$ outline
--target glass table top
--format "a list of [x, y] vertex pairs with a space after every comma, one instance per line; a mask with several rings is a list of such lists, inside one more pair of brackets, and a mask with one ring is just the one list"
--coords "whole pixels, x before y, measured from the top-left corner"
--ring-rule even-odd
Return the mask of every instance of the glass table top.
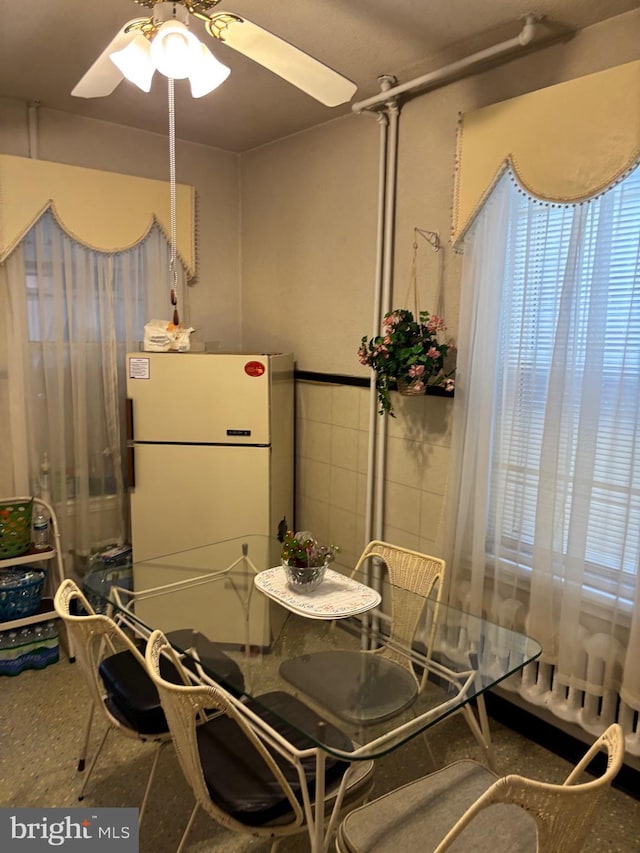
[[[157, 628], [163, 631], [197, 677], [215, 682], [254, 708], [265, 708], [301, 730], [315, 744], [336, 755], [356, 759], [376, 758], [389, 752], [519, 670], [542, 653], [539, 644], [530, 637], [391, 585], [378, 564], [352, 577], [334, 569], [314, 592], [307, 595], [289, 591], [280, 562], [280, 542], [268, 536], [249, 535], [139, 562], [127, 569], [101, 570], [85, 577], [84, 590], [91, 602], [108, 603], [116, 615], [144, 636]], [[272, 697], [290, 693], [308, 704], [332, 725], [307, 731], [302, 722], [286, 719], [286, 704]], [[353, 744], [348, 750], [331, 744], [334, 727], [345, 733]], [[400, 623], [409, 623], [410, 635], [398, 631]]]

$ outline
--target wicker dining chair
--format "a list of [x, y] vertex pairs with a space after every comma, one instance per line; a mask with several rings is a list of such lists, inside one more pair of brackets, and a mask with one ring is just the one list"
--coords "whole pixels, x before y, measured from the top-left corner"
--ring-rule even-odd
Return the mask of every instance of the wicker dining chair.
[[[146, 653], [147, 668], [157, 688], [172, 735], [179, 762], [186, 780], [194, 794], [196, 802], [179, 844], [178, 851], [182, 850], [198, 811], [202, 809], [221, 826], [242, 833], [274, 840], [273, 850], [282, 837], [304, 831], [306, 824], [301, 778], [295, 766], [270, 744], [268, 735], [260, 735], [237, 706], [237, 700], [219, 686], [189, 685], [166, 682], [161, 673], [163, 659], [167, 658], [177, 668], [181, 665], [175, 651], [161, 631], [155, 631], [149, 638]], [[249, 709], [299, 750], [310, 749], [315, 745], [301, 732], [323, 724], [325, 741], [335, 748], [347, 749], [352, 745], [345, 734], [321, 718], [310, 708], [294, 697], [281, 691], [274, 691], [244, 702]], [[333, 810], [342, 779], [349, 773], [337, 810], [364, 801], [371, 791], [373, 782], [373, 762], [365, 761], [350, 764], [326, 753], [324, 763], [325, 803], [326, 815]], [[304, 773], [312, 798], [315, 785], [316, 764], [314, 755], [301, 759], [300, 773]]]
[[[599, 798], [618, 773], [624, 759], [624, 737], [622, 727], [614, 723], [598, 738], [562, 784], [552, 784], [517, 775], [510, 775], [500, 778], [481, 764], [468, 760], [461, 760], [397, 789], [354, 810], [344, 819], [339, 828], [336, 843], [337, 853], [394, 853], [398, 850], [418, 850], [422, 853], [467, 853], [579, 853], [596, 820]], [[598, 777], [580, 781], [584, 771], [603, 748], [608, 752], [606, 768]]]
[[[389, 634], [386, 645], [372, 651], [392, 661], [407, 669], [415, 678], [419, 693], [425, 689], [430, 670], [424, 669], [419, 679], [413, 664], [401, 650], [412, 648], [424, 609], [424, 600], [429, 598], [432, 609], [428, 637], [422, 638], [428, 658], [431, 653], [436, 632], [446, 570], [445, 560], [406, 549], [383, 541], [373, 540], [366, 546], [353, 572], [359, 570], [366, 560], [376, 557], [386, 565], [391, 589], [390, 601], [391, 607]], [[462, 715], [490, 764], [494, 760], [470, 704], [466, 703], [453, 713]], [[430, 744], [428, 733], [424, 733], [424, 742], [433, 764], [437, 766]], [[418, 594], [408, 598], [394, 593], [395, 589], [406, 590]]]
[[[419, 676], [419, 664], [414, 664], [406, 653], [415, 640], [427, 599], [432, 607], [431, 626], [426, 643], [428, 653], [432, 644], [440, 602], [445, 565], [443, 560], [375, 539], [368, 544], [357, 562], [351, 577], [364, 568], [366, 561], [376, 558], [386, 565], [391, 585], [391, 613], [377, 612], [375, 617], [385, 622], [380, 633], [388, 634], [385, 643], [372, 650], [357, 650], [333, 649], [309, 653], [283, 662], [280, 667], [280, 676], [311, 700], [327, 708], [339, 718], [352, 724], [367, 725], [396, 714], [411, 705], [427, 683], [428, 670], [424, 666]], [[410, 596], [401, 596], [395, 589], [403, 589], [418, 594]], [[331, 690], [327, 692], [326, 683], [331, 683]], [[427, 748], [431, 754], [429, 743], [425, 741]], [[334, 619], [333, 630], [338, 628]]]
[[[434, 609], [430, 634], [426, 642], [429, 653], [437, 623], [437, 613], [442, 595], [446, 565], [444, 560], [382, 541], [374, 540], [367, 544], [352, 572], [352, 576], [362, 569], [365, 563], [373, 558], [381, 560], [387, 569], [391, 590], [390, 602], [391, 606], [389, 635], [387, 644], [374, 652], [398, 664], [409, 671], [415, 677], [419, 690], [424, 686], [425, 672], [422, 679], [418, 679], [410, 661], [400, 650], [412, 647], [423, 611], [426, 598], [430, 598]], [[399, 596], [393, 594], [394, 587], [417, 594], [398, 601]]]
[[[96, 712], [102, 716], [107, 725], [84, 777], [78, 799], [82, 801], [89, 781], [110, 732], [116, 731], [125, 736], [143, 742], [153, 742], [156, 748], [139, 812], [139, 819], [141, 823], [156, 770], [161, 748], [172, 740], [155, 686], [147, 674], [143, 655], [118, 624], [109, 616], [96, 614], [85, 596], [71, 579], [65, 579], [59, 587], [54, 600], [55, 610], [64, 623], [73, 642], [76, 662], [82, 672], [91, 697], [91, 702], [82, 749], [78, 762], [78, 771], [84, 771], [92, 726]], [[167, 669], [165, 676], [177, 677]]]

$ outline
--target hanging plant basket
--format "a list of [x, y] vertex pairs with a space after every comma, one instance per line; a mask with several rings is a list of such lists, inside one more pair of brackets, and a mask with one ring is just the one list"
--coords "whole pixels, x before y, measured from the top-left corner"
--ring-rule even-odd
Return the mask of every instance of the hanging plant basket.
[[397, 381], [397, 388], [399, 393], [403, 396], [418, 396], [426, 394], [426, 385], [420, 380], [415, 380], [412, 382], [408, 383], [403, 380], [399, 379]]
[[417, 319], [410, 310], [402, 308], [386, 313], [383, 323], [382, 334], [368, 340], [366, 336], [362, 338], [358, 352], [360, 363], [371, 367], [376, 373], [376, 388], [380, 406], [379, 413], [394, 416], [390, 392], [395, 385], [402, 396], [416, 396], [425, 394], [427, 387], [436, 386], [449, 393], [455, 385], [451, 373], [445, 370], [445, 359], [452, 348], [451, 343], [439, 340], [439, 335], [447, 329], [441, 317], [421, 311]]
[[428, 232], [415, 227], [408, 300], [412, 297], [415, 308], [414, 312], [402, 307], [386, 313], [383, 319], [381, 333], [369, 339], [363, 335], [358, 350], [358, 357], [361, 364], [371, 367], [375, 373], [375, 384], [380, 408], [378, 413], [395, 417], [389, 392], [396, 388], [401, 396], [420, 396], [427, 393], [427, 388], [437, 388], [442, 393], [451, 394], [455, 384], [453, 377], [455, 370], [448, 370], [447, 357], [454, 348], [451, 340], [443, 340], [443, 334], [447, 328], [443, 318], [418, 308], [417, 269], [418, 235], [422, 235], [437, 252], [441, 248], [437, 232]]

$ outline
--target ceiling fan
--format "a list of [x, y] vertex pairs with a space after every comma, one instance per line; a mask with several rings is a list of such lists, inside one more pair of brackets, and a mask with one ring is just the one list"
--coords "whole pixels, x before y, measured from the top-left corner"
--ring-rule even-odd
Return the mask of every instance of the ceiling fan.
[[200, 97], [222, 83], [230, 72], [188, 28], [192, 17], [203, 22], [208, 35], [258, 63], [327, 106], [336, 106], [350, 100], [357, 88], [353, 82], [306, 53], [265, 29], [234, 13], [213, 11], [221, 0], [133, 0], [136, 4], [153, 11], [151, 16], [128, 21], [107, 46], [72, 91], [73, 96], [88, 98], [110, 95], [125, 77], [148, 93], [155, 70], [175, 79], [189, 78], [193, 97]]

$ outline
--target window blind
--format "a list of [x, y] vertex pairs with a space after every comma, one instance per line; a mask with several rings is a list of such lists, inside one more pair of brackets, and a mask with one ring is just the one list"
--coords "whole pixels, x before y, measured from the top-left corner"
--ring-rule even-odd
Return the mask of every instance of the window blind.
[[[595, 594], [632, 600], [632, 590], [640, 556], [640, 448], [638, 437], [640, 374], [640, 168], [636, 170], [595, 203], [570, 207], [531, 203], [524, 194], [519, 197], [510, 228], [500, 316], [498, 387], [494, 432], [492, 490], [502, 495], [500, 501], [490, 501], [489, 540], [498, 557], [516, 562], [524, 571], [530, 570], [537, 525], [549, 483], [541, 484], [545, 435], [558, 429], [559, 447], [553, 508], [554, 550], [560, 561], [571, 552], [571, 518], [575, 524], [576, 504], [584, 504], [586, 535], [586, 584]], [[554, 399], [562, 398], [559, 420], [557, 407], [549, 404]]]

